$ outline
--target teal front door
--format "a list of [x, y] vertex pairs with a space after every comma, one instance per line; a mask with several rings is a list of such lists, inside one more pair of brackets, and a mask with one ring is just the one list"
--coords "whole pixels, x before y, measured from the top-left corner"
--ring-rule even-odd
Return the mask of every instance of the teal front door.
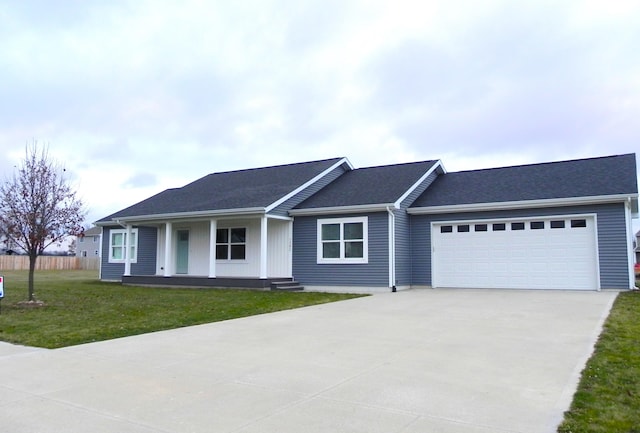
[[177, 233], [176, 258], [176, 274], [188, 274], [189, 250], [189, 230], [178, 230]]

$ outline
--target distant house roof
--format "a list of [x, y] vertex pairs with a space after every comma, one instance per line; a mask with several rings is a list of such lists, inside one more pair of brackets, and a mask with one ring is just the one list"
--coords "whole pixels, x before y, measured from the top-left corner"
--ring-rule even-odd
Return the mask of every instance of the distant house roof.
[[596, 197], [638, 194], [635, 154], [613, 156], [489, 169], [447, 173], [437, 178], [433, 183], [413, 204], [410, 208], [481, 204], [486, 203], [514, 202], [529, 200], [541, 200], [583, 197]]
[[87, 236], [94, 236], [101, 235], [102, 231], [102, 228], [98, 227], [92, 227], [84, 231], [83, 235], [86, 237]]
[[382, 204], [392, 204], [398, 200], [427, 172], [440, 161], [435, 160], [428, 161], [380, 166], [355, 169], [344, 174], [321, 190], [295, 207], [293, 213], [298, 210], [304, 209], [325, 208]]
[[277, 201], [327, 170], [341, 162], [350, 165], [345, 158], [334, 158], [308, 162], [226, 172], [212, 173], [180, 188], [169, 189], [131, 206], [99, 220], [97, 224], [131, 217], [228, 210], [265, 208]]

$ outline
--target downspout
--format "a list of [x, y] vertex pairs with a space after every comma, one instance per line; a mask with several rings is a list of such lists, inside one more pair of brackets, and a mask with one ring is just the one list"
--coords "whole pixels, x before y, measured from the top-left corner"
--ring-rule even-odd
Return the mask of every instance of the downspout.
[[392, 210], [390, 206], [386, 207], [389, 217], [388, 232], [389, 230], [389, 254], [388, 252], [389, 260], [389, 286], [392, 290], [392, 292], [396, 292], [396, 288], [395, 283], [396, 277], [395, 272], [396, 274], [395, 239], [395, 215]]

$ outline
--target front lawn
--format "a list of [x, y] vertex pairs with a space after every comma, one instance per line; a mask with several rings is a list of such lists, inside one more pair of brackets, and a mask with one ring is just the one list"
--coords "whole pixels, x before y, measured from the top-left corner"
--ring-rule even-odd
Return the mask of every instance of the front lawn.
[[616, 300], [597, 343], [593, 354], [582, 373], [581, 379], [570, 410], [565, 413], [565, 419], [558, 429], [559, 433], [640, 433], [640, 291], [620, 293]]
[[297, 293], [262, 291], [217, 289], [158, 288], [123, 286], [118, 283], [99, 282], [96, 278], [96, 271], [36, 271], [35, 295], [37, 299], [45, 302], [45, 307], [27, 307], [18, 303], [27, 299], [27, 271], [0, 271], [4, 278], [5, 297], [0, 304], [0, 340], [24, 345], [48, 348], [55, 348], [192, 325], [200, 324], [354, 298], [362, 295], [355, 295], [302, 292]]

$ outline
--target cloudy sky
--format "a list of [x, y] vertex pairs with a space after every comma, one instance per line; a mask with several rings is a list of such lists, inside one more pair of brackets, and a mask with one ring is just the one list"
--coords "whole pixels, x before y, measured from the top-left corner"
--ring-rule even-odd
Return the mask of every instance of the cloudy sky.
[[246, 0], [223, 1], [101, 0], [0, 0], [0, 173], [10, 174], [24, 156], [25, 145], [33, 141], [48, 145], [50, 154], [63, 163], [88, 207], [88, 223], [167, 188], [180, 186], [211, 172], [345, 156], [357, 167], [440, 158], [449, 171], [627, 153], [640, 151], [640, 1], [387, 0]]

